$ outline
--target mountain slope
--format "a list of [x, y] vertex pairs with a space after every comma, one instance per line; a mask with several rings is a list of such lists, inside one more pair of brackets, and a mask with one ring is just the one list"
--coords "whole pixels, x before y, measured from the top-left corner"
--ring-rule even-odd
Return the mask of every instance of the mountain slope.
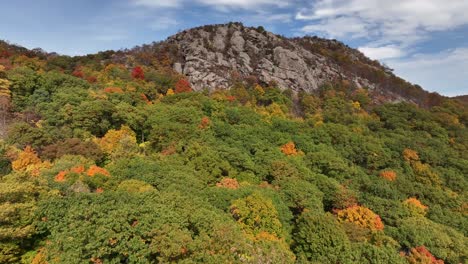
[[[191, 50], [188, 38], [200, 29], [193, 29], [170, 38], [166, 41], [129, 50], [109, 51], [78, 57], [62, 56], [0, 43], [0, 124], [8, 131], [0, 141], [0, 263], [325, 263], [384, 263], [399, 264], [424, 263], [466, 263], [468, 256], [468, 180], [468, 110], [460, 101], [440, 97], [437, 106], [424, 108], [410, 102], [391, 103], [399, 79], [388, 72], [378, 77], [377, 71], [385, 69], [338, 42], [312, 38], [290, 40], [275, 36], [279, 42], [264, 40], [251, 44], [258, 47], [258, 61], [271, 61], [273, 70], [262, 69], [255, 75], [259, 66], [251, 59], [251, 71], [242, 72], [246, 66], [237, 62], [238, 57], [228, 54], [233, 49], [230, 36], [226, 55], [234, 66], [205, 69], [205, 63], [216, 63]], [[312, 75], [326, 67], [325, 75], [304, 93], [298, 84], [294, 91], [263, 78], [277, 78], [278, 71], [295, 76], [289, 79], [277, 79], [293, 86], [299, 77], [291, 70], [300, 67]], [[185, 71], [194, 84], [195, 75], [186, 65], [220, 79], [225, 75], [227, 87], [220, 89], [194, 91], [186, 76], [175, 71]], [[259, 29], [249, 29], [234, 24], [203, 27], [202, 32], [230, 27], [270, 35]], [[372, 89], [358, 88], [351, 75], [368, 81], [381, 79]], [[205, 38], [195, 36], [190, 40], [197, 50]], [[416, 94], [402, 95], [407, 102]], [[303, 61], [309, 49], [311, 61]]]

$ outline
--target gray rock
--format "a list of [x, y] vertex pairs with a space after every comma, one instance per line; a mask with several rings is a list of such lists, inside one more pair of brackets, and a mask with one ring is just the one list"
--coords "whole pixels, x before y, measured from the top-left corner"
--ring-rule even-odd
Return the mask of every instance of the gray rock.
[[[349, 60], [379, 68], [358, 51], [350, 48], [336, 41], [316, 38], [289, 39], [267, 32], [263, 32], [237, 24], [228, 24], [196, 28], [184, 31], [167, 39], [164, 43], [176, 46], [183, 54], [182, 59], [178, 57], [173, 66], [175, 71], [185, 74], [195, 90], [206, 88], [229, 88], [231, 84], [231, 75], [233, 71], [245, 76], [254, 75], [259, 80], [264, 83], [276, 82], [281, 89], [291, 89], [295, 92], [304, 91], [311, 92], [317, 89], [323, 84], [343, 79], [347, 80], [358, 87], [364, 87], [374, 90], [378, 85], [350, 70], [344, 70], [333, 56], [324, 54], [331, 54], [338, 49], [346, 54]], [[315, 47], [328, 50], [323, 52]], [[395, 94], [393, 99], [399, 99]]]
[[175, 72], [179, 73], [183, 73], [182, 64], [180, 63], [174, 63], [174, 64], [173, 68]]
[[79, 180], [74, 183], [74, 184], [70, 186], [68, 190], [75, 193], [89, 193], [91, 192], [89, 186], [81, 181]]

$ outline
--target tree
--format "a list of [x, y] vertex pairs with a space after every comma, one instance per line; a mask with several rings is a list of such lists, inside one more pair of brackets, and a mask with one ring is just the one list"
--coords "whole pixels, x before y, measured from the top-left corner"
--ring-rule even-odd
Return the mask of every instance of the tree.
[[403, 203], [404, 206], [408, 208], [413, 216], [423, 216], [426, 214], [428, 207], [428, 206], [423, 205], [417, 198], [413, 197], [406, 199]]
[[10, 81], [7, 80], [5, 75], [5, 69], [3, 65], [0, 65], [0, 113], [3, 127], [6, 127], [6, 122], [10, 108], [11, 93], [10, 88]]
[[191, 92], [192, 90], [192, 89], [189, 82], [185, 79], [181, 79], [176, 83], [174, 93], [178, 94], [179, 93]]
[[395, 181], [397, 177], [397, 175], [395, 171], [391, 170], [384, 170], [380, 172], [379, 175], [382, 178], [389, 181]]
[[412, 217], [401, 220], [396, 237], [402, 246], [409, 248], [417, 247], [423, 245], [438, 258], [442, 259], [450, 263], [464, 263], [468, 254], [468, 239], [461, 233], [447, 226], [433, 222], [426, 218], [417, 216], [419, 217]]
[[406, 255], [406, 258], [410, 264], [444, 264], [443, 260], [437, 259], [436, 259], [428, 249], [424, 246], [417, 246], [419, 247], [411, 248], [409, 254]]
[[379, 216], [369, 209], [365, 207], [357, 205], [355, 205], [345, 209], [338, 210], [336, 214], [339, 221], [344, 222], [350, 222], [355, 224], [361, 227], [369, 229], [375, 231], [383, 230], [384, 226]]
[[279, 219], [278, 212], [270, 199], [257, 192], [254, 193], [244, 198], [233, 201], [230, 210], [232, 215], [245, 231], [256, 236], [263, 232], [266, 232], [277, 237], [283, 237], [282, 225]]
[[281, 151], [286, 155], [290, 156], [294, 156], [303, 154], [302, 152], [297, 150], [295, 146], [294, 142], [291, 141], [281, 146]]
[[31, 177], [27, 173], [21, 172], [16, 172], [0, 178], [0, 263], [19, 263], [21, 255], [26, 251], [31, 249], [32, 245], [35, 241], [33, 235], [36, 231], [34, 223], [35, 214], [34, 213], [37, 209], [37, 203], [41, 194], [45, 192], [44, 183], [39, 177]]
[[94, 175], [99, 175], [110, 176], [110, 173], [105, 169], [95, 165], [92, 165], [88, 170], [86, 174], [91, 177], [96, 176]]
[[143, 70], [141, 66], [137, 66], [133, 68], [132, 73], [132, 77], [135, 79], [143, 80], [145, 79], [145, 75]]
[[198, 124], [198, 128], [203, 129], [205, 129], [209, 127], [211, 123], [210, 119], [208, 117], [204, 116], [201, 120], [199, 126]]
[[230, 189], [234, 189], [234, 190], [239, 188], [239, 184], [237, 180], [236, 179], [228, 178], [223, 178], [221, 181], [216, 184], [217, 187], [222, 188]]
[[49, 159], [55, 159], [65, 155], [80, 155], [91, 159], [95, 161], [99, 161], [103, 158], [103, 154], [101, 150], [97, 144], [91, 141], [83, 141], [77, 138], [69, 138], [57, 143], [50, 145], [44, 147], [40, 156]]
[[41, 162], [40, 158], [38, 157], [36, 153], [31, 147], [32, 146], [26, 146], [24, 150], [23, 151], [19, 153], [18, 157], [12, 162], [12, 166], [13, 170], [18, 171], [25, 171], [32, 168], [32, 166], [40, 164]]
[[357, 243], [353, 243], [352, 246], [352, 263], [367, 264], [381, 263], [390, 264], [407, 264], [404, 257], [400, 255], [396, 247], [389, 245], [375, 245], [370, 243], [362, 242]]
[[409, 162], [412, 161], [419, 161], [419, 157], [418, 153], [414, 150], [407, 148], [405, 150], [404, 148], [403, 155], [404, 159]]
[[312, 211], [302, 214], [297, 222], [296, 230], [293, 235], [294, 241], [294, 251], [299, 257], [299, 259], [304, 259], [308, 262], [317, 263], [348, 263], [351, 254], [351, 244], [343, 229], [333, 216], [328, 214], [324, 215]]
[[110, 156], [114, 158], [125, 157], [134, 154], [138, 151], [137, 144], [136, 135], [134, 131], [127, 126], [122, 126], [120, 130], [116, 130], [112, 129], [108, 131], [101, 139], [95, 139], [96, 144], [100, 147], [103, 152]]

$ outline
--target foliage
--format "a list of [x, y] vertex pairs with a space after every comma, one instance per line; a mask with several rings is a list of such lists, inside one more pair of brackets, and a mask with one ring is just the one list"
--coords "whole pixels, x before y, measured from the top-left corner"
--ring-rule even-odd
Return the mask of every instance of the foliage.
[[395, 181], [397, 177], [397, 173], [395, 171], [391, 170], [383, 170], [385, 171], [381, 171], [379, 174], [380, 177], [389, 181]]
[[445, 263], [441, 260], [437, 259], [423, 246], [417, 246], [419, 247], [412, 248], [411, 247], [410, 252], [406, 257], [407, 259], [410, 264], [441, 264]]
[[133, 68], [132, 72], [132, 76], [134, 79], [138, 79], [143, 80], [145, 79], [145, 75], [143, 70], [141, 66], [136, 66], [138, 67]]
[[122, 126], [120, 130], [116, 130], [112, 129], [108, 131], [102, 138], [94, 140], [103, 152], [115, 159], [123, 157], [128, 157], [138, 152], [137, 145], [136, 134], [127, 126]]
[[[401, 221], [397, 237], [401, 244], [409, 248], [411, 248], [423, 245], [438, 258], [443, 260], [448, 263], [463, 263], [467, 258], [468, 254], [467, 250], [468, 240], [464, 235], [449, 227], [431, 221], [423, 217], [411, 217]], [[432, 230], [429, 232], [426, 230]]]
[[228, 178], [223, 178], [221, 181], [216, 184], [217, 187], [230, 189], [234, 189], [234, 190], [239, 188], [239, 184], [236, 179]]
[[349, 262], [351, 251], [351, 244], [342, 228], [333, 216], [329, 215], [323, 215], [312, 212], [306, 212], [298, 220], [297, 229], [293, 235], [295, 241], [294, 246], [294, 251], [303, 259], [307, 261], [319, 263], [345, 263]]
[[467, 261], [467, 187], [468, 113], [462, 101], [421, 94], [419, 90], [384, 71], [374, 61], [371, 68], [366, 67], [360, 56], [355, 60], [338, 44], [326, 47], [318, 40], [310, 39], [310, 43], [298, 40], [298, 45], [306, 45], [313, 52], [328, 56], [347, 70], [378, 82], [389, 90], [420, 103], [388, 103], [373, 89], [359, 88], [347, 81], [338, 81], [325, 85], [312, 94], [280, 89], [275, 83], [263, 84], [255, 77], [233, 73], [231, 89], [194, 91], [187, 79], [172, 70], [173, 59], [181, 54], [175, 45], [147, 45], [130, 50], [105, 52], [79, 57], [60, 56], [21, 49], [0, 41], [0, 73], [0, 116], [2, 123], [0, 149], [0, 263], [343, 263], [463, 263]]
[[281, 151], [286, 155], [292, 155], [292, 156], [301, 154], [301, 152], [296, 149], [294, 142], [289, 142], [281, 146]]
[[18, 171], [24, 171], [32, 169], [32, 167], [41, 163], [41, 161], [34, 150], [30, 146], [26, 146], [24, 150], [18, 154], [18, 157], [12, 162], [12, 166], [13, 170]]
[[412, 197], [407, 199], [402, 203], [410, 210], [411, 214], [415, 216], [420, 215], [424, 216], [426, 214], [428, 207], [422, 204], [417, 198]]
[[272, 201], [258, 193], [253, 193], [253, 194], [244, 198], [233, 201], [230, 210], [233, 217], [242, 227], [245, 231], [254, 235], [260, 235], [263, 231], [278, 237], [283, 237], [282, 225], [279, 219], [278, 213], [273, 204]]
[[384, 226], [379, 216], [367, 208], [362, 206], [355, 205], [348, 208], [337, 211], [337, 218], [341, 221], [345, 221], [350, 222], [362, 227], [367, 228], [373, 231], [383, 230]]
[[174, 93], [179, 94], [177, 93], [191, 92], [192, 90], [192, 89], [189, 82], [187, 80], [183, 79], [180, 79], [175, 85]]

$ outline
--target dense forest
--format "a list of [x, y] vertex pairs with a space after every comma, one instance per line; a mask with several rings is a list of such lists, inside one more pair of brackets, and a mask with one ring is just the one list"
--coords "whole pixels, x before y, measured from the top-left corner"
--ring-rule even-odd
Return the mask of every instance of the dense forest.
[[173, 71], [167, 56], [148, 56], [153, 59], [144, 64], [133, 56], [127, 56], [125, 61], [112, 62], [110, 51], [83, 57], [69, 57], [22, 49], [2, 42], [0, 46], [0, 117], [2, 138], [0, 144], [0, 263], [356, 263], [468, 263], [468, 131], [468, 110], [462, 101], [443, 98], [430, 108], [408, 103], [376, 103], [365, 88], [359, 88], [341, 80], [323, 86], [315, 94], [299, 93], [279, 89], [274, 83], [260, 84], [253, 78], [232, 74], [233, 87], [229, 90], [193, 91], [188, 80]]

